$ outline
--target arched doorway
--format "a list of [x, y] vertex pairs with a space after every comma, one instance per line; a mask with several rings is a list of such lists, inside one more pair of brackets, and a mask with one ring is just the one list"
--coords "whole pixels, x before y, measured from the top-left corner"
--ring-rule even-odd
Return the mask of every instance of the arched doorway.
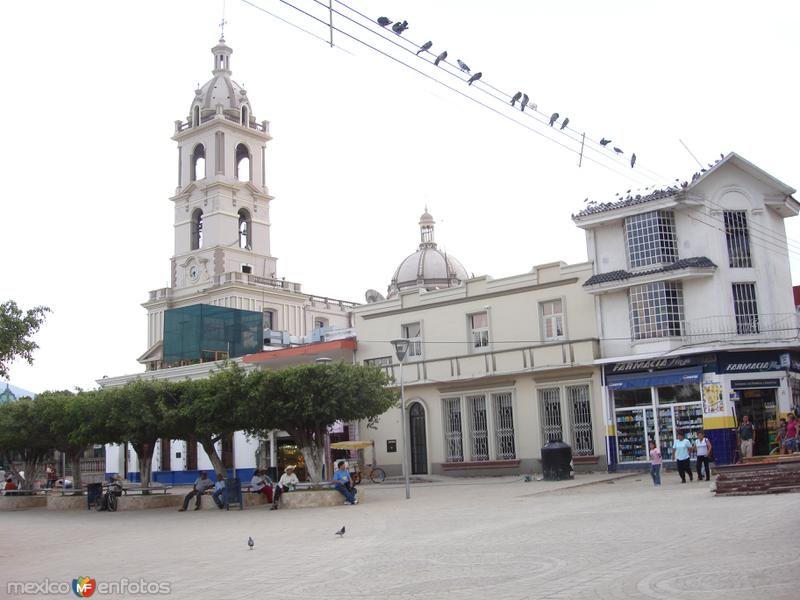
[[415, 401], [409, 409], [410, 452], [411, 466], [411, 474], [427, 474], [427, 454], [426, 433], [425, 410], [421, 403]]

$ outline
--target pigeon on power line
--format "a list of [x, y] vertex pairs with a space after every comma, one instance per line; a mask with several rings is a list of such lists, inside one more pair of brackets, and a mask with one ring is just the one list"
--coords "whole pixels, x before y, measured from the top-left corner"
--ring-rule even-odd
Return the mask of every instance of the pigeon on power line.
[[440, 62], [446, 59], [448, 54], [447, 51], [444, 51], [438, 55], [434, 62], [434, 66], [438, 66]]
[[613, 140], [609, 139], [603, 138], [599, 141], [600, 145], [604, 147], [608, 145]]
[[562, 130], [566, 128], [569, 122], [569, 118], [565, 118], [562, 123], [560, 130]]
[[482, 72], [477, 72], [469, 78], [468, 83], [468, 85], [470, 85], [474, 82], [478, 80], [482, 77]]
[[418, 55], [422, 52], [427, 51], [432, 47], [432, 41], [427, 41], [429, 42], [424, 43], [419, 49], [416, 54]]
[[523, 112], [528, 103], [529, 98], [527, 94], [523, 94], [523, 96], [520, 105], [520, 110]]
[[461, 71], [465, 72], [469, 74], [470, 72], [470, 67], [460, 59], [457, 59], [457, 63]]
[[635, 153], [633, 153], [630, 161], [631, 168], [634, 168], [635, 163], [637, 158]]
[[386, 17], [381, 16], [377, 19], [377, 23], [381, 26], [383, 27], [387, 27], [388, 25], [392, 24], [392, 20]]
[[511, 99], [510, 103], [512, 107], [515, 106], [515, 102], [519, 100], [522, 96], [522, 92], [518, 91]]
[[254, 545], [254, 539], [253, 541], [252, 537], [248, 537], [248, 541], [247, 542], [250, 549], [251, 550], [253, 549]]
[[402, 23], [398, 21], [392, 27], [392, 31], [396, 33], [397, 34], [401, 34], [410, 27], [408, 27], [408, 22], [404, 20]]
[[614, 147], [613, 149], [615, 153], [620, 154], [624, 153], [623, 152], [623, 150], [617, 147]]
[[342, 526], [342, 528], [334, 534], [341, 537], [343, 537], [345, 533], [345, 526]]
[[552, 127], [559, 117], [559, 113], [556, 112], [552, 114], [550, 118], [549, 125]]

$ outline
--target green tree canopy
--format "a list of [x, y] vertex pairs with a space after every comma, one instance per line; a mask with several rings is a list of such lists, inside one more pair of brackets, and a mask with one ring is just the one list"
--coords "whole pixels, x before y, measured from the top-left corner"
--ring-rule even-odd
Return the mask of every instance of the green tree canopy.
[[32, 489], [33, 484], [41, 473], [42, 462], [53, 448], [50, 433], [50, 424], [37, 409], [32, 399], [25, 397], [16, 401], [0, 404], [0, 454], [5, 462], [9, 463], [17, 456], [21, 458], [24, 464], [23, 469], [25, 476], [21, 483], [22, 489]]
[[309, 475], [315, 481], [320, 481], [322, 473], [324, 439], [329, 426], [338, 421], [368, 420], [371, 424], [397, 401], [397, 392], [387, 387], [389, 379], [378, 367], [339, 363], [335, 364], [308, 364], [274, 371], [260, 370], [250, 373], [247, 379], [248, 394], [243, 406], [248, 432], [258, 434], [274, 429], [283, 429], [292, 435], [303, 453]]
[[39, 329], [44, 321], [45, 315], [51, 309], [41, 306], [30, 309], [24, 313], [13, 300], [8, 300], [0, 305], [0, 377], [7, 377], [9, 365], [15, 358], [20, 357], [32, 365], [33, 359], [33, 352], [39, 347], [31, 338]]

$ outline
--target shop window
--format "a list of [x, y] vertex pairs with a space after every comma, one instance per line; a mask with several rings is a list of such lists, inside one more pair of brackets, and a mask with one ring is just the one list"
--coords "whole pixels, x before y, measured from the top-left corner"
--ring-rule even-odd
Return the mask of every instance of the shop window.
[[740, 335], [759, 334], [759, 318], [754, 283], [734, 283], [732, 286], [736, 324], [736, 332]]
[[628, 258], [630, 268], [661, 264], [669, 264], [675, 262], [678, 258], [674, 219], [672, 212], [661, 210], [631, 216], [625, 219], [625, 228], [627, 240]]
[[626, 408], [642, 406], [652, 406], [652, 400], [650, 388], [615, 390], [613, 392], [614, 407], [618, 408]]
[[729, 267], [734, 268], [747, 268], [752, 267], [752, 262], [750, 252], [750, 244], [746, 211], [724, 211], [724, 218], [725, 230], [729, 260]]
[[700, 401], [701, 397], [700, 392], [700, 385], [696, 383], [661, 387], [657, 387], [658, 399], [658, 403], [662, 405], [667, 404], [691, 402], [695, 402]]
[[473, 314], [468, 316], [468, 325], [470, 329], [471, 337], [471, 351], [480, 351], [487, 348], [489, 344], [489, 335], [488, 316], [487, 312], [482, 312]]
[[793, 407], [793, 411], [795, 414], [800, 416], [800, 379], [793, 377], [790, 379], [791, 383], [792, 401]]
[[566, 391], [569, 404], [571, 424], [573, 454], [580, 456], [590, 456], [594, 455], [590, 397], [589, 390], [589, 385], [579, 385], [575, 386], [567, 386]]
[[681, 336], [684, 317], [682, 287], [681, 282], [665, 282], [661, 281], [635, 286], [629, 288], [629, 302], [632, 339], [637, 340]]
[[494, 406], [496, 460], [510, 460], [516, 458], [515, 450], [512, 396], [510, 392], [492, 394], [492, 399]]
[[418, 322], [401, 325], [401, 337], [408, 339], [410, 342], [407, 354], [407, 358], [422, 358], [422, 352], [421, 324]]
[[467, 396], [466, 400], [469, 413], [469, 417], [471, 450], [470, 461], [489, 461], [488, 420], [486, 402], [486, 398], [483, 394], [479, 395]]
[[563, 339], [564, 335], [564, 320], [562, 300], [559, 299], [540, 303], [540, 307], [542, 324], [542, 329], [545, 340], [552, 340]]
[[445, 458], [446, 462], [464, 462], [461, 408], [461, 398], [457, 397], [455, 398], [446, 398], [442, 399], [445, 446]]
[[552, 388], [538, 389], [540, 416], [540, 420], [542, 432], [542, 440], [543, 444], [553, 441], [563, 440], [563, 433], [560, 402], [560, 388], [556, 387]]

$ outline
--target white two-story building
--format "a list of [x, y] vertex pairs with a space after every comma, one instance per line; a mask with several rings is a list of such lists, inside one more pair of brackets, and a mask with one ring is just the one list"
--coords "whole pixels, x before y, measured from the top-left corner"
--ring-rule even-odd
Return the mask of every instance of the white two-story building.
[[572, 218], [586, 233], [589, 260], [594, 264], [594, 274], [582, 286], [593, 297], [603, 364], [603, 402], [612, 465], [638, 465], [647, 461], [647, 441], [656, 439], [666, 460], [672, 458], [671, 443], [679, 430], [692, 437], [701, 427], [712, 441], [717, 462], [723, 464], [734, 459], [736, 420], [747, 413], [756, 425], [756, 453], [767, 453], [780, 417], [800, 402], [800, 362], [797, 314], [794, 307], [784, 219], [797, 215], [800, 207], [791, 188], [733, 152], [689, 181], [642, 196], [629, 196], [611, 203], [593, 203]]

